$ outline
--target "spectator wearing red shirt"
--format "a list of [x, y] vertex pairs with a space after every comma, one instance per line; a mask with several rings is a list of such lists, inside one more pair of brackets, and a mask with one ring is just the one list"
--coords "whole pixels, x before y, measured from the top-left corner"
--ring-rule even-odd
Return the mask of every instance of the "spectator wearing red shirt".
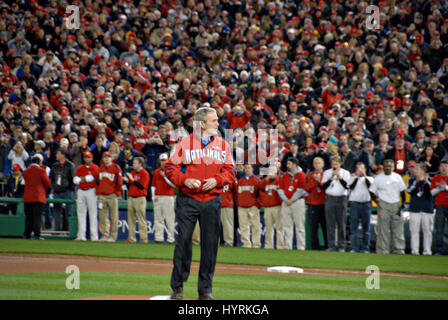
[[251, 116], [250, 112], [246, 110], [244, 103], [238, 103], [227, 116], [227, 121], [228, 121], [230, 125], [230, 129], [245, 128], [247, 124], [251, 120]]
[[136, 241], [135, 233], [136, 229], [136, 222], [138, 219], [139, 228], [140, 242], [146, 244], [148, 241], [147, 233], [146, 210], [147, 201], [146, 200], [148, 185], [149, 187], [150, 175], [144, 168], [145, 161], [143, 157], [136, 157], [133, 161], [133, 170], [131, 173], [127, 172], [125, 177], [123, 177], [123, 181], [129, 183], [128, 215], [128, 220], [129, 232], [128, 243], [135, 243]]
[[[261, 240], [260, 219], [258, 197], [260, 183], [260, 179], [255, 175], [253, 173], [253, 169], [252, 165], [247, 163], [244, 167], [244, 175], [238, 182], [237, 200], [239, 225], [241, 232], [241, 239], [244, 248], [261, 248]], [[252, 228], [252, 242], [251, 239], [251, 226]]]
[[93, 154], [90, 152], [84, 152], [83, 155], [85, 163], [81, 165], [76, 169], [73, 180], [74, 184], [78, 186], [77, 191], [77, 206], [78, 228], [78, 232], [76, 240], [82, 241], [86, 241], [86, 221], [87, 209], [89, 214], [90, 234], [90, 239], [94, 241], [98, 240], [98, 208], [96, 192], [96, 184], [99, 173], [99, 167], [93, 163]]
[[154, 208], [154, 218], [155, 240], [158, 244], [164, 242], [164, 230], [166, 225], [167, 233], [167, 243], [174, 243], [175, 227], [174, 198], [174, 186], [165, 174], [165, 164], [168, 159], [168, 155], [166, 153], [162, 153], [159, 157], [160, 167], [154, 170], [151, 188]]
[[448, 221], [448, 160], [442, 160], [440, 163], [440, 174], [435, 175], [432, 179], [430, 189], [431, 189], [431, 193], [435, 199], [434, 203], [436, 210], [434, 221], [434, 246], [435, 244], [434, 253], [436, 255], [440, 255], [445, 253], [448, 249], [444, 250], [443, 245], [443, 241], [445, 225]]
[[264, 249], [274, 249], [274, 223], [276, 230], [276, 249], [283, 249], [283, 227], [281, 211], [281, 205], [282, 201], [277, 192], [279, 187], [280, 173], [276, 175], [270, 175], [266, 177], [261, 181], [260, 188], [259, 202], [264, 208], [264, 218], [266, 230]]
[[283, 173], [280, 179], [278, 193], [283, 202], [281, 208], [283, 220], [284, 238], [284, 248], [292, 251], [293, 248], [294, 223], [298, 250], [305, 250], [305, 199], [306, 191], [303, 189], [306, 175], [298, 165], [298, 160], [295, 158], [291, 158], [287, 160], [287, 172]]
[[321, 97], [324, 103], [325, 112], [327, 113], [330, 108], [337, 102], [343, 98], [342, 94], [338, 93], [338, 85], [336, 80], [331, 80], [328, 89], [324, 91], [321, 95]]
[[324, 164], [324, 160], [320, 157], [316, 157], [313, 161], [314, 170], [307, 175], [305, 182], [305, 190], [309, 193], [306, 201], [309, 207], [309, 218], [311, 237], [311, 250], [319, 250], [321, 249], [318, 236], [319, 224], [321, 228], [324, 236], [324, 247], [327, 248], [327, 238], [325, 212], [325, 191], [322, 182]]
[[231, 183], [233, 184], [228, 184], [223, 187], [223, 191], [221, 195], [221, 221], [223, 230], [223, 234], [224, 246], [233, 246], [234, 240], [234, 198], [236, 194], [236, 190], [235, 183]]

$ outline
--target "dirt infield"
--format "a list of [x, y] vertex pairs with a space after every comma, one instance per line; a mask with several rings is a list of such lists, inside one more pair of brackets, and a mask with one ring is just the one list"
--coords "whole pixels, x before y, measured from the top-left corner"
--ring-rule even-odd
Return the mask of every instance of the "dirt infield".
[[[136, 259], [126, 259], [83, 256], [61, 255], [29, 254], [22, 254], [0, 253], [0, 273], [6, 274], [17, 273], [65, 272], [67, 266], [72, 265], [77, 265], [81, 271], [88, 272], [109, 272], [132, 273], [167, 274], [171, 273], [172, 267], [172, 261], [162, 260]], [[218, 263], [216, 266], [216, 274], [254, 274], [263, 275], [272, 273], [267, 272], [267, 266], [261, 266], [226, 264]], [[316, 269], [310, 268], [304, 268], [304, 275], [311, 275], [352, 276], [366, 276], [366, 272], [353, 270]], [[107, 296], [105, 297], [91, 297], [80, 300], [148, 300], [155, 297], [147, 296]], [[382, 276], [403, 277], [416, 277], [448, 280], [448, 276], [441, 276], [414, 274], [382, 272]], [[192, 262], [191, 273], [197, 273], [200, 265], [196, 262]], [[183, 298], [187, 300], [193, 300], [190, 298]], [[301, 274], [293, 274], [297, 276]]]
[[[80, 270], [88, 272], [110, 272], [133, 273], [168, 274], [172, 272], [172, 261], [164, 260], [134, 259], [109, 258], [101, 257], [62, 255], [28, 254], [22, 254], [0, 253], [0, 273], [29, 273], [52, 272], [65, 272], [67, 265], [77, 265]], [[241, 265], [217, 263], [215, 273], [218, 274], [256, 274], [260, 275], [273, 274], [267, 271], [267, 266]], [[366, 276], [365, 271], [304, 268], [304, 275], [317, 275]], [[404, 277], [415, 277], [448, 280], [448, 276], [441, 276], [417, 274], [382, 272], [381, 276]], [[191, 269], [191, 273], [197, 273], [199, 269], [199, 263], [193, 261]]]

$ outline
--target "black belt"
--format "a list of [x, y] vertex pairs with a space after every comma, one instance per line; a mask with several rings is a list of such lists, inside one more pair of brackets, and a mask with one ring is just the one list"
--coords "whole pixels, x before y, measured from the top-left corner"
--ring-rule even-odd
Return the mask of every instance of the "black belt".
[[138, 198], [145, 197], [147, 196], [129, 196], [129, 198]]
[[84, 191], [92, 189], [95, 189], [95, 187], [91, 187], [93, 188], [79, 188]]
[[353, 201], [349, 201], [352, 203], [364, 204], [368, 204], [372, 202], [370, 201], [365, 202]]

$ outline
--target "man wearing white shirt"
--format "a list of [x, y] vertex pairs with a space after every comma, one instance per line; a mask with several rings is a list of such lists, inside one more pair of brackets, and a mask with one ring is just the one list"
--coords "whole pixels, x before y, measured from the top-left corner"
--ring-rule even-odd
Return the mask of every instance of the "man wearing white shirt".
[[405, 192], [406, 187], [401, 176], [393, 171], [394, 167], [394, 160], [388, 159], [384, 161], [383, 168], [384, 172], [376, 176], [369, 190], [373, 193], [375, 193], [378, 200], [379, 209], [378, 220], [380, 238], [376, 241], [381, 241], [378, 247], [379, 253], [390, 253], [392, 244], [392, 253], [403, 254], [405, 249], [404, 226], [404, 222], [400, 214], [401, 205], [400, 200], [405, 203]]
[[323, 175], [322, 181], [326, 196], [325, 207], [325, 214], [327, 225], [328, 251], [336, 251], [336, 228], [338, 231], [338, 252], [345, 252], [346, 234], [346, 217], [347, 209], [348, 183], [350, 179], [350, 172], [341, 168], [342, 162], [340, 156], [334, 156], [330, 158], [331, 168], [325, 171]]
[[[371, 198], [369, 188], [375, 179], [366, 175], [366, 168], [364, 162], [357, 162], [355, 174], [351, 177], [349, 182], [350, 194], [349, 198], [350, 206], [350, 221], [351, 243], [351, 252], [358, 252], [369, 253], [370, 233]], [[360, 222], [362, 227], [363, 241], [360, 246], [359, 243], [358, 227]]]

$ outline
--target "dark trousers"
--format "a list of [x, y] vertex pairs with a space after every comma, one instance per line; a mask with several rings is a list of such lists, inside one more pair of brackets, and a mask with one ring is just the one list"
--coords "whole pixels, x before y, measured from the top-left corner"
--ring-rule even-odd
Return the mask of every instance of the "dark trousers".
[[200, 228], [200, 239], [201, 255], [198, 282], [198, 290], [199, 294], [212, 293], [212, 281], [214, 273], [219, 242], [220, 228], [221, 200], [220, 196], [207, 202], [200, 202], [180, 192], [176, 198], [176, 218], [178, 226], [178, 236], [175, 248], [173, 262], [173, 269], [171, 277], [171, 289], [183, 287], [183, 283], [187, 281], [189, 277], [192, 257], [192, 236], [196, 222], [199, 220]]
[[444, 236], [445, 224], [448, 223], [448, 206], [436, 206], [436, 211], [434, 219], [434, 248], [434, 253], [438, 253], [441, 254], [445, 253], [444, 246], [444, 242], [443, 240]]
[[[54, 204], [53, 212], [55, 224], [55, 230], [58, 231], [63, 231], [61, 230], [68, 231], [68, 217], [72, 216], [73, 212], [73, 204], [68, 204], [62, 203], [64, 204]], [[62, 192], [55, 192], [53, 196], [57, 199], [74, 199], [75, 197], [74, 192], [70, 190]]]
[[25, 227], [24, 238], [31, 238], [31, 232], [33, 232], [35, 237], [40, 237], [41, 223], [41, 217], [43, 213], [44, 209], [44, 204], [39, 202], [34, 202], [30, 203], [24, 203], [25, 217]]
[[347, 204], [347, 197], [345, 196], [336, 197], [327, 195], [325, 205], [325, 213], [327, 226], [328, 248], [331, 250], [336, 250], [336, 229], [337, 231], [338, 249], [340, 250], [345, 249], [346, 239], [346, 226]]
[[328, 247], [327, 231], [325, 215], [325, 205], [309, 205], [309, 219], [311, 235], [311, 250], [319, 250], [321, 249], [319, 241], [319, 224], [321, 228], [324, 236], [324, 248]]

